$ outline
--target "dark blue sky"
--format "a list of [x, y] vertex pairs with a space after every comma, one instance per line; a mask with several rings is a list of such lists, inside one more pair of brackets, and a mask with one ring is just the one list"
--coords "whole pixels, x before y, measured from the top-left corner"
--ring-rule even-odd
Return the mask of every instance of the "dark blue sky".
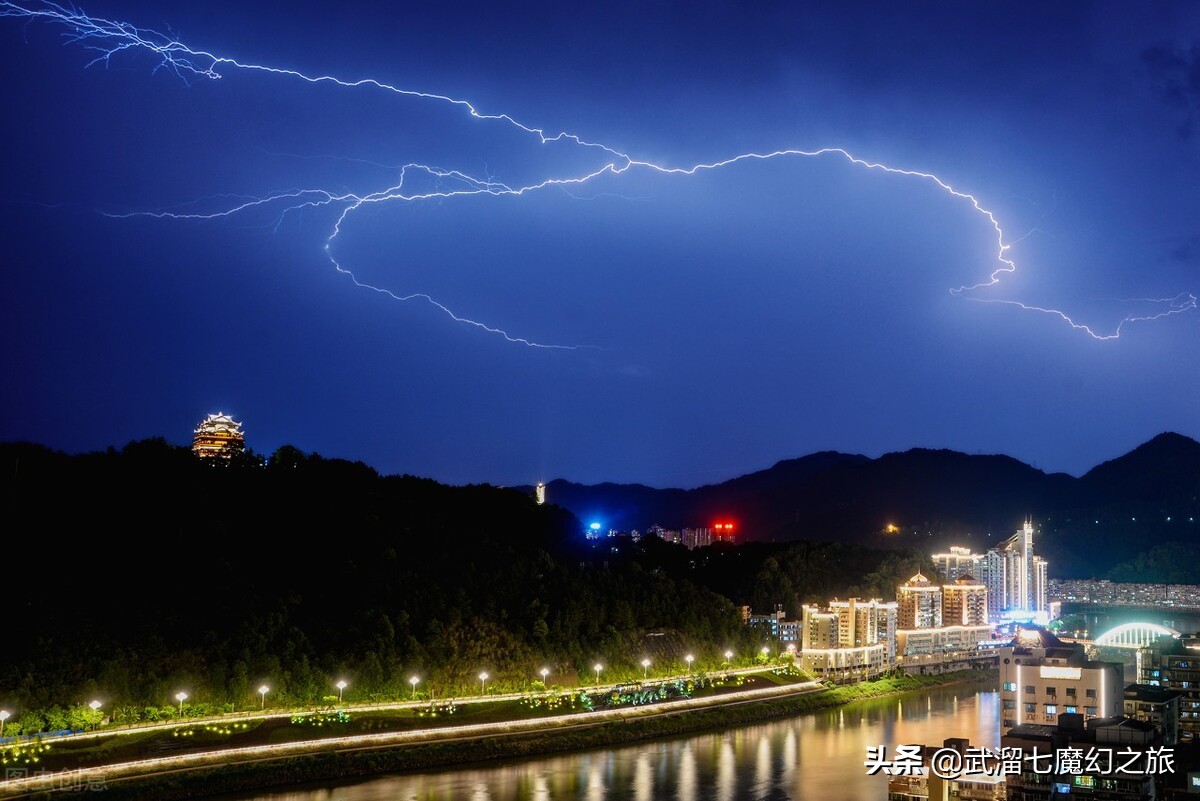
[[[250, 446], [266, 454], [282, 444], [452, 482], [526, 483], [558, 477], [694, 487], [823, 448], [876, 455], [917, 445], [1009, 454], [1045, 469], [1079, 473], [1167, 429], [1200, 438], [1200, 314], [1186, 308], [1200, 281], [1200, 5], [1098, 3], [742, 4], [481, 4], [122, 2], [85, 3], [87, 14], [167, 33], [195, 50], [251, 64], [464, 99], [483, 115], [507, 114], [527, 127], [571, 133], [612, 150], [547, 143], [503, 120], [474, 119], [463, 105], [217, 64], [221, 79], [176, 74], [147, 48], [130, 47], [88, 68], [96, 50], [122, 40], [63, 41], [69, 26], [23, 13], [51, 9], [32, 0], [0, 2], [0, 65], [5, 167], [0, 173], [0, 332], [4, 336], [0, 440], [27, 439], [76, 453], [156, 435], [184, 444], [203, 415], [220, 409], [243, 420]], [[927, 179], [862, 168], [836, 155], [746, 161], [692, 175], [664, 174], [622, 158], [682, 169], [752, 152], [841, 148], [866, 161], [935, 175], [995, 215], [1017, 269], [994, 286], [956, 295], [949, 290], [985, 282], [997, 266], [997, 236], [986, 215]], [[335, 268], [324, 247], [345, 212], [329, 253], [358, 280], [401, 296], [424, 292], [457, 314], [539, 344], [595, 346], [575, 350], [532, 347], [454, 320], [422, 298], [404, 302], [360, 286]], [[503, 190], [580, 177], [609, 164], [617, 168], [585, 183], [507, 195]], [[306, 190], [304, 207], [283, 198], [224, 215], [246, 201]], [[1015, 303], [1060, 311], [1107, 340]], [[444, 196], [351, 204], [387, 192]], [[423, 164], [449, 174], [399, 173], [404, 164]]]

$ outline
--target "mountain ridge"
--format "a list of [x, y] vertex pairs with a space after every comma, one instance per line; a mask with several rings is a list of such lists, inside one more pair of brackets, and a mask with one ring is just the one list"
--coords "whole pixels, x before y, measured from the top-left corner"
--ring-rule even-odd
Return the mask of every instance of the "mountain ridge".
[[[584, 485], [558, 479], [547, 483], [547, 499], [606, 529], [643, 530], [655, 524], [668, 528], [707, 527], [720, 520], [734, 521], [742, 538], [753, 540], [825, 539], [876, 544], [888, 541], [911, 544], [925, 540], [933, 548], [956, 543], [981, 550], [1009, 535], [1028, 514], [1039, 524], [1039, 550], [1059, 563], [1053, 575], [1101, 575], [1140, 554], [1147, 543], [1200, 542], [1200, 442], [1174, 432], [1163, 432], [1128, 452], [1097, 465], [1079, 477], [1062, 472], [1048, 473], [1005, 454], [968, 454], [950, 449], [914, 448], [874, 457], [830, 451], [777, 461], [772, 467], [692, 489], [659, 489], [615, 483]], [[891, 536], [884, 533], [889, 524], [900, 529]]]

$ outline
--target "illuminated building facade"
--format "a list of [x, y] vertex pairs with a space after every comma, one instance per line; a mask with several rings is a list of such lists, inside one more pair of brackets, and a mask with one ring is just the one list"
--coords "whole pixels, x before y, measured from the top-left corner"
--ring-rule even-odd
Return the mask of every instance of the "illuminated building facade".
[[208, 459], [229, 459], [243, 452], [245, 448], [244, 436], [241, 428], [241, 424], [222, 412], [210, 415], [195, 428], [192, 450], [197, 457]]
[[942, 595], [941, 588], [919, 573], [897, 588], [898, 622], [898, 629], [923, 629], [940, 627], [942, 622]]
[[953, 582], [942, 587], [942, 621], [944, 625], [986, 626], [988, 622], [987, 588], [968, 573], [962, 575]]
[[948, 553], [934, 554], [932, 558], [943, 581], [950, 582], [967, 573], [978, 576], [980, 574], [979, 565], [984, 556], [980, 554], [973, 554], [969, 548], [958, 546], [950, 546]]
[[933, 559], [944, 582], [950, 584], [965, 573], [977, 578], [986, 589], [988, 613], [994, 621], [1001, 619], [1006, 612], [1027, 613], [1031, 615], [1048, 612], [1048, 562], [1033, 553], [1033, 528], [1032, 521], [1026, 520], [1021, 529], [999, 545], [983, 554], [972, 554], [968, 548], [953, 545], [947, 553], [934, 554]]
[[1024, 629], [1000, 653], [1002, 734], [1021, 724], [1055, 725], [1060, 715], [1079, 714], [1083, 719], [1119, 717], [1123, 714], [1124, 692], [1124, 667], [1121, 663], [1088, 661], [1084, 646], [1063, 642], [1043, 629]]
[[827, 610], [814, 605], [804, 605], [801, 626], [800, 667], [818, 675], [844, 678], [865, 678], [876, 675], [890, 668], [896, 652], [895, 640], [897, 604], [853, 598], [845, 601], [832, 600]]
[[1140, 674], [1138, 680], [1142, 684], [1179, 693], [1179, 732], [1185, 738], [1200, 742], [1200, 634], [1177, 637], [1162, 636], [1150, 646], [1139, 651]]

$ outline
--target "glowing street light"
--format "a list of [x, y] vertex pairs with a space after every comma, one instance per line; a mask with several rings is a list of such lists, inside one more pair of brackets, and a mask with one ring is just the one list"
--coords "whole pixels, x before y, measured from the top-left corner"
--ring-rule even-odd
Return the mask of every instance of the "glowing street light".
[[602, 664], [596, 663], [594, 666], [594, 670], [596, 674], [596, 683], [598, 686], [600, 678], [600, 673], [603, 668]]
[[175, 698], [179, 703], [179, 717], [182, 718], [183, 706], [184, 701], [188, 698], [188, 694], [182, 691], [176, 694]]
[[641, 663], [644, 669], [644, 678], [648, 677], [648, 669], [651, 663], [649, 659], [645, 657]]
[[768, 646], [764, 646], [761, 650], [760, 652], [764, 658], [769, 656], [769, 648]]
[[486, 681], [489, 677], [487, 672], [482, 672], [478, 675], [481, 682], [481, 696], [486, 695]]
[[340, 679], [335, 686], [336, 686], [339, 691], [338, 701], [340, 705], [342, 703], [343, 693], [344, 689], [348, 686], [346, 681]]
[[[99, 700], [92, 700], [88, 705], [90, 709], [94, 712], [98, 713], [102, 705]], [[93, 721], [93, 731], [96, 731], [97, 721]]]
[[549, 673], [550, 672], [548, 668], [542, 668], [540, 672], [542, 679], [543, 684], [545, 684]]
[[271, 690], [268, 686], [264, 684], [258, 688], [261, 698], [261, 703], [260, 710], [265, 710], [265, 695]]
[[726, 662], [729, 663], [733, 656], [733, 651], [727, 650], [724, 654]]
[[0, 738], [4, 737], [3, 736], [3, 730], [4, 722], [10, 717], [10, 713], [6, 710], [0, 710]]
[[408, 680], [412, 686], [412, 699], [416, 701], [416, 688], [420, 680], [418, 676], [413, 676]]
[[695, 657], [691, 654], [685, 655], [685, 661], [687, 665], [689, 673], [691, 671], [691, 667]]

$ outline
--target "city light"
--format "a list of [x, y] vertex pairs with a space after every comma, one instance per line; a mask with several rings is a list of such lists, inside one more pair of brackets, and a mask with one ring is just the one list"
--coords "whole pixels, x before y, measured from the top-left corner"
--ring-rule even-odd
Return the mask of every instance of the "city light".
[[416, 688], [419, 682], [419, 677], [413, 676], [408, 680], [412, 686], [412, 699], [416, 701]]
[[261, 704], [260, 709], [265, 709], [265, 696], [269, 691], [269, 687], [264, 684], [258, 688], [261, 698]]
[[641, 663], [644, 669], [644, 678], [648, 677], [648, 669], [651, 663], [651, 661], [647, 658], [643, 659]]
[[94, 700], [89, 703], [89, 707], [94, 711], [96, 711], [100, 709], [102, 705], [99, 700]]
[[545, 684], [547, 678], [550, 672], [548, 668], [542, 668], [540, 672], [542, 679], [543, 684]]
[[728, 664], [733, 656], [733, 651], [727, 650], [724, 654], [725, 659]]
[[486, 682], [489, 677], [487, 672], [480, 672], [479, 677], [481, 684], [481, 696], [486, 695]]
[[182, 718], [183, 709], [183, 705], [184, 701], [188, 698], [188, 694], [182, 691], [177, 693], [175, 697], [179, 704], [179, 717]]
[[603, 666], [599, 663], [594, 664], [594, 670], [596, 674], [596, 684], [599, 685], [600, 678], [600, 674], [603, 668]]
[[349, 685], [343, 680], [339, 680], [336, 685], [336, 686], [339, 691], [338, 701], [340, 705], [342, 703], [343, 693], [344, 689]]
[[692, 664], [694, 660], [694, 656], [692, 654], [688, 654], [684, 658], [688, 668], [689, 672], [690, 672]]

